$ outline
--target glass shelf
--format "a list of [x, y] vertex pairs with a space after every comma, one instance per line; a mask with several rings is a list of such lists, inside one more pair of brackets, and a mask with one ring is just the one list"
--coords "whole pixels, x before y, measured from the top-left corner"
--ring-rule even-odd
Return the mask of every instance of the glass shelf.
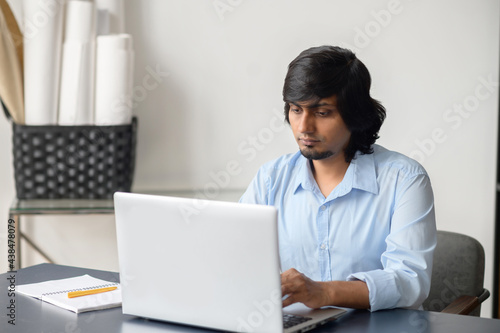
[[[110, 214], [114, 213], [113, 199], [22, 199], [15, 198], [9, 209], [9, 213], [13, 215], [46, 214]], [[138, 193], [167, 196], [174, 196], [190, 198], [195, 197], [202, 199], [209, 199], [223, 201], [238, 201], [245, 190], [224, 190], [217, 194], [209, 197], [205, 196], [202, 191], [189, 190], [171, 191], [157, 191], [145, 190], [143, 191], [134, 191], [134, 193]]]
[[97, 199], [93, 200], [89, 199], [35, 199], [31, 200], [19, 199], [14, 199], [8, 213], [15, 214], [20, 214], [24, 215], [31, 214], [92, 214], [109, 214], [114, 212], [113, 200], [102, 200]]
[[[21, 250], [20, 243], [21, 239], [25, 240], [33, 249], [46, 258], [48, 262], [52, 263], [54, 262], [47, 253], [46, 253], [20, 229], [21, 216], [27, 215], [76, 214], [114, 214], [114, 203], [112, 199], [19, 199], [15, 198], [12, 203], [9, 209], [9, 233], [14, 233], [15, 245], [15, 258], [10, 267], [12, 271], [21, 268]], [[237, 202], [244, 192], [244, 190], [239, 190], [226, 189], [215, 192], [204, 194], [203, 190], [173, 190], [167, 191], [135, 190], [134, 193], [192, 198]]]

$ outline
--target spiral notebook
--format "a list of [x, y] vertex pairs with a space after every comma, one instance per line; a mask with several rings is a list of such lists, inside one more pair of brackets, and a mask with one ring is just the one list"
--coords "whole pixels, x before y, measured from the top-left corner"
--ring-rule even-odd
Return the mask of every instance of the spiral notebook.
[[[18, 293], [39, 299], [43, 301], [77, 313], [110, 308], [121, 306], [122, 301], [120, 283], [107, 281], [93, 277], [89, 275], [83, 275], [76, 277], [56, 280], [52, 280], [39, 283], [35, 283], [15, 286]], [[72, 298], [68, 298], [68, 293], [74, 291], [112, 287], [117, 286], [116, 290], [95, 294]]]

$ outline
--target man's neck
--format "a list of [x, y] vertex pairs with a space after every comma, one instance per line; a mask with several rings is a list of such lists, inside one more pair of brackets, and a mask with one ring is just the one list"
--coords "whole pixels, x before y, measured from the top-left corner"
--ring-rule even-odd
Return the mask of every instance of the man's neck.
[[350, 163], [346, 162], [343, 155], [335, 158], [329, 159], [329, 158], [321, 160], [312, 160], [310, 166], [311, 164], [312, 173], [320, 190], [326, 199], [329, 195], [338, 184], [342, 181]]

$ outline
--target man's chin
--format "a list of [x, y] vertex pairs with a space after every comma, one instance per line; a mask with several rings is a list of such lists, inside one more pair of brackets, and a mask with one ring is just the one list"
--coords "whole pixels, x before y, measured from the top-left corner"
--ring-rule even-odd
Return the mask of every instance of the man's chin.
[[333, 156], [333, 152], [329, 151], [319, 152], [315, 150], [307, 148], [304, 148], [300, 149], [302, 155], [306, 158], [310, 160], [320, 160], [328, 158], [332, 156]]

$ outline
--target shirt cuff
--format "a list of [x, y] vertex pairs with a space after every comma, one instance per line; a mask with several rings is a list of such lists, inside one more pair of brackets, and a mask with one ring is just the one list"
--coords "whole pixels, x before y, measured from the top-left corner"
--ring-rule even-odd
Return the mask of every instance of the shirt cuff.
[[375, 271], [356, 273], [352, 274], [347, 277], [347, 281], [360, 280], [366, 283], [369, 291], [369, 295], [370, 311], [375, 311], [383, 309], [395, 308], [401, 296], [394, 275], [382, 270], [373, 270]]

